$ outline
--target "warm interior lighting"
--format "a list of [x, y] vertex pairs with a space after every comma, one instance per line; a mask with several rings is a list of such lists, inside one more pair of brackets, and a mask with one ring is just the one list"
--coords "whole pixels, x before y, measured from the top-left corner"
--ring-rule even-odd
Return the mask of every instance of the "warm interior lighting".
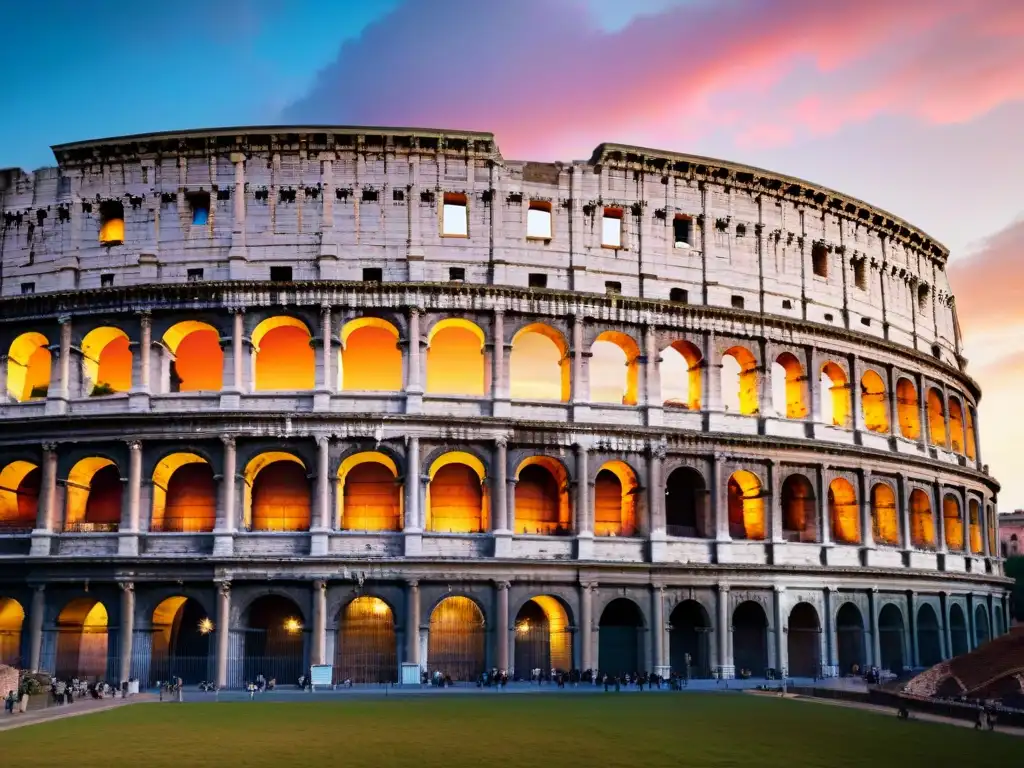
[[214, 624], [211, 619], [205, 616], [198, 624], [198, 629], [201, 634], [206, 635], [210, 633], [215, 629]]
[[284, 630], [290, 634], [298, 634], [302, 629], [302, 625], [298, 618], [290, 617], [284, 621]]

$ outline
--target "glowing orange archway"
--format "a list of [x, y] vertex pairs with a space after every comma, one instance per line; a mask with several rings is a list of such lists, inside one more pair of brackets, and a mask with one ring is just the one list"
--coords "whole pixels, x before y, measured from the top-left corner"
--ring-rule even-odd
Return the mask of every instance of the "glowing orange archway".
[[911, 542], [914, 547], [925, 549], [933, 549], [935, 545], [935, 524], [929, 496], [920, 489], [915, 489], [910, 495], [910, 512]]
[[639, 362], [640, 351], [635, 341], [625, 333], [614, 331], [605, 331], [598, 335], [591, 349], [592, 354], [589, 365], [590, 381], [590, 401], [596, 403], [636, 405], [638, 396]]
[[966, 450], [964, 420], [963, 410], [959, 399], [951, 396], [949, 399], [949, 429], [951, 450], [955, 453], [964, 455]]
[[35, 332], [20, 334], [12, 343], [8, 351], [7, 370], [7, 388], [9, 396], [20, 403], [32, 399], [46, 397], [51, 377], [51, 354], [48, 348], [49, 343], [45, 335]]
[[[572, 668], [572, 632], [567, 610], [559, 599], [544, 594], [533, 597], [522, 606], [516, 616], [514, 627], [516, 643], [534, 643], [537, 630], [546, 630], [549, 661], [549, 668], [566, 671]], [[542, 614], [543, 620], [540, 627], [534, 626], [537, 622], [531, 622], [531, 612], [534, 617]], [[517, 670], [521, 673], [529, 674], [529, 670]], [[535, 604], [535, 611], [530, 611], [531, 604]], [[540, 613], [536, 613], [536, 608], [540, 608]], [[518, 661], [514, 666], [519, 667]]]
[[223, 383], [224, 356], [218, 331], [212, 326], [202, 322], [189, 320], [177, 323], [164, 333], [163, 342], [174, 358], [174, 370], [178, 383], [176, 389], [181, 392], [204, 391], [218, 391], [222, 389]]
[[512, 339], [512, 348], [509, 359], [510, 371], [510, 395], [513, 400], [553, 400], [567, 402], [570, 396], [570, 374], [571, 364], [567, 342], [557, 330], [543, 323], [533, 323], [519, 330]]
[[852, 484], [844, 478], [836, 478], [831, 482], [828, 492], [828, 502], [833, 538], [837, 543], [857, 544], [861, 542], [860, 512], [855, 490]]
[[251, 337], [254, 359], [254, 391], [303, 391], [315, 389], [315, 353], [310, 344], [311, 336], [308, 326], [297, 318], [286, 316], [277, 316], [263, 320], [253, 331]]
[[733, 539], [761, 540], [765, 538], [766, 524], [763, 493], [761, 483], [757, 476], [746, 470], [737, 470], [729, 479], [727, 486], [727, 496], [730, 534]]
[[964, 549], [964, 535], [963, 522], [959, 500], [953, 495], [945, 495], [942, 504], [944, 538], [948, 551], [959, 551]]
[[338, 473], [338, 518], [342, 530], [397, 531], [403, 528], [403, 500], [396, 463], [384, 453], [373, 451], [365, 451], [350, 456], [341, 463]]
[[929, 436], [931, 444], [941, 447], [945, 447], [947, 436], [945, 417], [945, 409], [942, 396], [934, 387], [928, 390], [926, 399]]
[[485, 362], [483, 353], [485, 341], [484, 333], [475, 323], [461, 318], [447, 318], [434, 325], [428, 335], [426, 392], [432, 394], [479, 396], [485, 395]]
[[469, 453], [456, 451], [442, 455], [433, 462], [428, 473], [429, 480], [426, 503], [426, 529], [431, 531], [459, 533], [476, 533], [486, 529], [489, 518], [489, 501], [485, 481], [485, 470], [481, 461]]
[[634, 536], [637, 531], [636, 495], [638, 488], [638, 482], [632, 469], [622, 461], [610, 461], [601, 466], [595, 478], [594, 495], [594, 534], [598, 536]]
[[399, 333], [396, 327], [385, 320], [371, 317], [365, 317], [352, 320], [345, 324], [341, 332], [341, 389], [345, 391], [401, 391], [403, 384], [403, 366], [402, 353], [399, 347]]
[[886, 483], [877, 483], [872, 489], [871, 501], [873, 532], [874, 541], [878, 544], [897, 546], [900, 542], [900, 529], [895, 494], [892, 488]]
[[676, 340], [661, 353], [660, 375], [663, 403], [667, 405], [698, 411], [702, 409], [702, 373], [703, 361], [701, 352], [696, 346], [686, 340]]
[[[778, 356], [773, 367], [773, 396], [777, 391], [781, 396], [782, 402], [775, 402], [775, 408], [778, 414], [790, 419], [803, 419], [808, 414], [806, 377], [801, 363], [792, 353], [784, 352]], [[776, 388], [774, 379], [778, 374], [784, 382], [784, 386]]]
[[25, 611], [19, 602], [11, 598], [0, 597], [0, 665], [18, 666], [21, 655], [21, 634], [25, 616]]
[[108, 628], [108, 614], [104, 603], [84, 597], [71, 600], [59, 614], [57, 621], [58, 628], [55, 670], [56, 676], [62, 679], [77, 678], [87, 680], [104, 680], [107, 674]]
[[900, 432], [903, 437], [912, 440], [919, 440], [921, 436], [921, 421], [920, 406], [917, 391], [913, 383], [904, 377], [897, 382], [897, 406], [900, 425]]
[[869, 431], [880, 433], [888, 433], [890, 428], [885, 385], [880, 375], [871, 369], [863, 374], [861, 381], [861, 398], [864, 421], [864, 428]]
[[756, 415], [760, 412], [758, 385], [757, 362], [752, 353], [742, 346], [735, 346], [723, 352], [721, 364], [721, 392], [724, 409], [729, 412], [737, 412], [743, 415]]
[[24, 529], [33, 528], [36, 522], [41, 481], [41, 472], [38, 466], [28, 461], [14, 461], [4, 467], [0, 473], [0, 530], [7, 528], [19, 528]]
[[243, 475], [245, 479], [243, 516], [253, 531], [301, 531], [309, 529], [311, 522], [311, 492], [305, 464], [293, 454], [279, 451], [267, 451], [253, 458], [247, 465]]
[[101, 457], [89, 457], [79, 460], [70, 471], [67, 478], [65, 526], [70, 529], [88, 526], [108, 530], [117, 530], [121, 517], [123, 485], [119, 469], [111, 460]]
[[85, 396], [95, 396], [128, 392], [132, 386], [133, 358], [127, 334], [119, 328], [111, 327], [100, 327], [89, 332], [83, 339], [81, 344], [84, 377], [83, 386]]
[[206, 460], [195, 454], [181, 452], [169, 455], [160, 461], [155, 468], [152, 478], [153, 489], [152, 506], [152, 530], [170, 532], [212, 532], [215, 523], [217, 500], [213, 469]]
[[821, 392], [821, 414], [823, 423], [843, 428], [849, 428], [850, 402], [848, 380], [844, 371], [840, 366], [833, 362], [827, 362], [821, 368], [820, 374]]
[[548, 456], [533, 456], [523, 460], [516, 471], [514, 533], [551, 534], [561, 531], [568, 532], [571, 526], [571, 517], [567, 487], [568, 481], [565, 469], [560, 462]]
[[972, 554], [983, 554], [983, 539], [981, 525], [981, 511], [979, 502], [975, 499], [971, 499], [968, 505], [970, 533], [970, 549]]

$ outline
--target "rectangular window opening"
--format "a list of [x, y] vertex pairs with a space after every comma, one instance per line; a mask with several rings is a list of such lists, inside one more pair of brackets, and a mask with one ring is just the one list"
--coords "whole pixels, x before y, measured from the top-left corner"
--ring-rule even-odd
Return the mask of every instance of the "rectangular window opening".
[[834, 318], [833, 314], [829, 313], [825, 313], [824, 316], [824, 320], [827, 322], [833, 322]]
[[401, 202], [405, 200], [405, 191], [400, 189], [394, 189], [393, 192], [393, 202]]
[[527, 239], [550, 240], [552, 236], [552, 212], [550, 203], [543, 201], [531, 201], [527, 213]]
[[100, 232], [99, 239], [101, 244], [110, 246], [123, 244], [124, 240], [125, 227], [124, 218], [124, 208], [122, 202], [115, 200], [107, 200], [100, 203]]
[[207, 225], [209, 219], [210, 203], [210, 195], [206, 192], [196, 192], [188, 195], [188, 202], [190, 206], [193, 226], [203, 226]]
[[105, 274], [101, 274], [100, 281], [101, 287], [112, 287], [114, 284], [114, 274], [110, 273]]
[[815, 243], [812, 247], [812, 270], [814, 275], [827, 279], [828, 277], [828, 251], [825, 245], [821, 243]]
[[688, 290], [681, 288], [671, 288], [669, 298], [671, 302], [684, 304], [688, 303]]
[[187, 282], [195, 282], [203, 280], [204, 276], [204, 268], [191, 268], [187, 270]]
[[361, 200], [363, 202], [378, 202], [378, 191], [374, 189], [362, 189]]
[[861, 320], [861, 324], [865, 326], [866, 327], [870, 327], [871, 323], [871, 319], [866, 317], [862, 317]]
[[785, 309], [792, 309], [792, 301], [788, 299], [784, 299], [783, 301], [782, 299], [782, 308]]
[[449, 267], [449, 281], [462, 282], [465, 280], [465, 268], [461, 267]]
[[863, 291], [868, 291], [867, 266], [866, 259], [860, 259], [853, 262], [855, 283], [857, 288]]
[[21, 284], [21, 294], [35, 294], [35, 282], [25, 282]]
[[606, 295], [621, 295], [622, 291], [622, 287], [621, 282], [617, 281], [606, 281], [605, 284]]
[[731, 304], [732, 308], [739, 309], [744, 309], [744, 297], [737, 295], [733, 295], [731, 298]]
[[292, 266], [270, 266], [270, 280], [273, 282], [292, 282], [293, 278]]
[[362, 282], [379, 283], [383, 282], [383, 273], [382, 268], [364, 268], [362, 271]]
[[543, 273], [529, 273], [528, 278], [528, 286], [531, 288], [547, 288], [547, 275]]
[[692, 220], [689, 216], [681, 215], [676, 215], [673, 221], [673, 236], [675, 248], [688, 248], [692, 247]]
[[468, 237], [468, 208], [466, 195], [461, 193], [445, 193], [443, 198], [442, 219], [442, 236], [449, 237]]
[[602, 222], [602, 237], [601, 241], [602, 247], [618, 249], [622, 247], [623, 210], [618, 208], [605, 208], [603, 213]]

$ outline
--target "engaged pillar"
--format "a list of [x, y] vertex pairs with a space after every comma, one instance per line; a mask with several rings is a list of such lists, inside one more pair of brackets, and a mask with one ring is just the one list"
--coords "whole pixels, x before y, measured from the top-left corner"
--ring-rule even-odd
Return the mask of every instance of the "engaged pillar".
[[217, 602], [216, 647], [216, 681], [218, 688], [226, 688], [228, 683], [228, 661], [230, 641], [230, 631], [231, 587], [230, 582], [222, 582], [218, 583]]

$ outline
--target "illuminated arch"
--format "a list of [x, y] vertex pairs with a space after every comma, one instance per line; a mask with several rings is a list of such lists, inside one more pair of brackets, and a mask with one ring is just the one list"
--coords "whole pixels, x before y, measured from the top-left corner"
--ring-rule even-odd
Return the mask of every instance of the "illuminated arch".
[[172, 386], [173, 391], [187, 392], [200, 391], [218, 391], [222, 389], [223, 381], [224, 357], [218, 330], [207, 323], [191, 320], [187, 320], [175, 324], [163, 334], [163, 343], [174, 357], [172, 379], [177, 382], [176, 387]]
[[337, 511], [341, 530], [397, 531], [403, 528], [403, 502], [397, 467], [393, 459], [384, 453], [375, 451], [366, 451], [351, 455], [342, 461], [338, 471]]
[[809, 543], [818, 541], [817, 506], [813, 486], [803, 474], [790, 474], [784, 481], [781, 488], [782, 520], [783, 535], [786, 540]]
[[132, 386], [132, 376], [133, 358], [127, 334], [118, 328], [106, 326], [94, 329], [86, 334], [81, 343], [84, 393], [88, 396], [128, 392]]
[[555, 459], [547, 456], [532, 456], [523, 460], [516, 471], [514, 533], [545, 534], [567, 533], [571, 527], [567, 474], [563, 465]]
[[306, 466], [300, 459], [291, 453], [276, 451], [267, 451], [253, 458], [247, 465], [243, 475], [245, 480], [243, 513], [245, 522], [255, 531], [303, 531], [309, 529], [311, 521], [311, 495]]
[[447, 318], [436, 323], [428, 333], [426, 392], [430, 394], [481, 396], [485, 395], [485, 361], [483, 352], [485, 343], [484, 333], [474, 322], [460, 318]]
[[800, 419], [805, 418], [808, 412], [806, 393], [806, 377], [800, 361], [792, 354], [787, 351], [778, 356], [772, 367], [772, 390], [774, 410], [779, 415], [789, 419]]
[[205, 459], [195, 454], [180, 452], [165, 457], [155, 466], [152, 477], [152, 515], [151, 530], [167, 532], [208, 532], [213, 530], [216, 516], [217, 496], [213, 469]]
[[638, 396], [639, 364], [640, 351], [635, 341], [627, 334], [616, 331], [604, 331], [597, 336], [592, 346], [589, 370], [590, 376], [590, 402], [629, 405], [636, 405]]
[[723, 352], [721, 370], [721, 388], [723, 405], [726, 411], [737, 412], [744, 415], [757, 415], [759, 411], [757, 362], [752, 353], [742, 346], [735, 346]]
[[428, 475], [426, 529], [432, 531], [462, 533], [475, 533], [483, 531], [486, 527], [488, 518], [488, 496], [485, 481], [485, 470], [481, 460], [466, 452], [457, 451], [444, 454], [436, 459], [431, 466]]
[[403, 389], [403, 364], [402, 353], [399, 347], [399, 331], [393, 324], [380, 318], [362, 317], [350, 321], [343, 326], [341, 333], [341, 365], [340, 369], [341, 387], [342, 391], [376, 391], [397, 392]]
[[428, 648], [426, 664], [430, 672], [440, 672], [450, 677], [454, 681], [475, 681], [485, 669], [485, 625], [483, 613], [474, 601], [464, 596], [449, 596], [440, 601], [431, 613], [429, 623]]
[[311, 335], [308, 326], [299, 319], [288, 316], [276, 316], [262, 320], [250, 334], [253, 348], [254, 386], [255, 391], [302, 391], [315, 389], [315, 352], [311, 345]]
[[594, 490], [594, 534], [598, 536], [634, 536], [637, 530], [636, 495], [638, 491], [638, 482], [632, 469], [622, 461], [610, 461], [601, 466], [596, 476]]
[[514, 623], [515, 641], [513, 666], [520, 677], [526, 677], [532, 669], [541, 669], [546, 672], [552, 669], [568, 672], [572, 667], [572, 630], [567, 611], [560, 600], [551, 596], [541, 595], [530, 599], [518, 610]]
[[699, 349], [689, 341], [677, 340], [661, 352], [660, 377], [664, 404], [698, 411], [702, 409], [702, 378], [703, 358]]
[[41, 486], [41, 471], [37, 465], [27, 461], [20, 460], [9, 463], [0, 471], [0, 531], [7, 529], [33, 529], [37, 518], [39, 495]]
[[943, 521], [943, 529], [946, 546], [949, 551], [959, 551], [964, 549], [964, 539], [963, 520], [959, 500], [953, 494], [948, 494], [943, 497], [942, 507]]
[[21, 636], [25, 615], [25, 611], [19, 602], [11, 598], [0, 597], [0, 665], [6, 665], [21, 668]]
[[730, 475], [727, 486], [728, 511], [730, 534], [733, 539], [744, 540], [761, 540], [765, 539], [766, 522], [765, 518], [764, 497], [760, 480], [751, 471], [739, 470]]
[[917, 391], [913, 383], [904, 377], [897, 382], [897, 406], [901, 436], [911, 440], [919, 440], [921, 436], [920, 406]]
[[972, 554], [983, 554], [983, 540], [981, 524], [981, 511], [979, 502], [975, 499], [970, 499], [968, 505], [970, 533], [970, 550]]
[[108, 614], [104, 603], [91, 598], [84, 597], [71, 600], [57, 616], [57, 642], [55, 666], [55, 676], [61, 679], [76, 678], [89, 681], [104, 680], [107, 673], [108, 631]]
[[911, 545], [920, 549], [933, 549], [935, 545], [935, 523], [929, 497], [925, 492], [919, 489], [914, 489], [910, 496], [910, 511]]
[[123, 484], [119, 469], [111, 460], [101, 457], [87, 457], [77, 462], [68, 474], [66, 488], [66, 510], [65, 525], [67, 529], [103, 530], [116, 531], [121, 520]]
[[966, 448], [965, 439], [964, 416], [962, 407], [958, 398], [951, 396], [949, 399], [949, 433], [951, 449], [954, 453], [965, 455]]
[[890, 429], [886, 388], [881, 376], [875, 370], [867, 370], [861, 378], [861, 399], [864, 421], [864, 428], [869, 431], [880, 433], [888, 433]]
[[208, 672], [213, 656], [210, 652], [215, 626], [212, 619], [198, 601], [180, 595], [166, 598], [157, 605], [152, 614], [151, 652], [149, 670], [149, 681], [168, 680], [173, 676], [182, 678], [184, 683], [194, 684], [208, 678]]
[[368, 683], [383, 684], [397, 682], [398, 664], [394, 614], [390, 606], [379, 597], [362, 595], [349, 602], [342, 611], [339, 622], [337, 647], [335, 657], [335, 680], [340, 681], [349, 680], [354, 683]]
[[946, 423], [946, 412], [942, 397], [938, 390], [930, 387], [927, 394], [927, 414], [930, 443], [939, 447], [945, 447], [947, 438]]
[[819, 378], [820, 383], [821, 419], [823, 423], [847, 429], [850, 425], [850, 408], [849, 384], [845, 373], [841, 367], [832, 361], [825, 363], [821, 368]]
[[861, 538], [860, 511], [855, 489], [851, 483], [843, 478], [836, 478], [830, 484], [828, 492], [828, 504], [833, 540], [839, 543], [852, 544], [860, 544]]
[[966, 433], [965, 437], [966, 443], [966, 455], [969, 460], [974, 461], [977, 459], [974, 409], [970, 404], [966, 404]]
[[568, 346], [562, 334], [544, 323], [533, 323], [522, 328], [513, 336], [510, 357], [510, 395], [513, 400], [554, 400], [566, 402], [570, 399], [570, 378], [571, 362]]
[[12, 343], [8, 351], [7, 370], [7, 390], [10, 397], [19, 402], [46, 397], [51, 378], [51, 354], [48, 348], [50, 342], [42, 333], [28, 332], [20, 335]]
[[900, 542], [900, 527], [895, 494], [891, 486], [885, 483], [878, 483], [873, 486], [871, 493], [871, 505], [873, 536], [875, 543], [893, 546], [898, 546]]

